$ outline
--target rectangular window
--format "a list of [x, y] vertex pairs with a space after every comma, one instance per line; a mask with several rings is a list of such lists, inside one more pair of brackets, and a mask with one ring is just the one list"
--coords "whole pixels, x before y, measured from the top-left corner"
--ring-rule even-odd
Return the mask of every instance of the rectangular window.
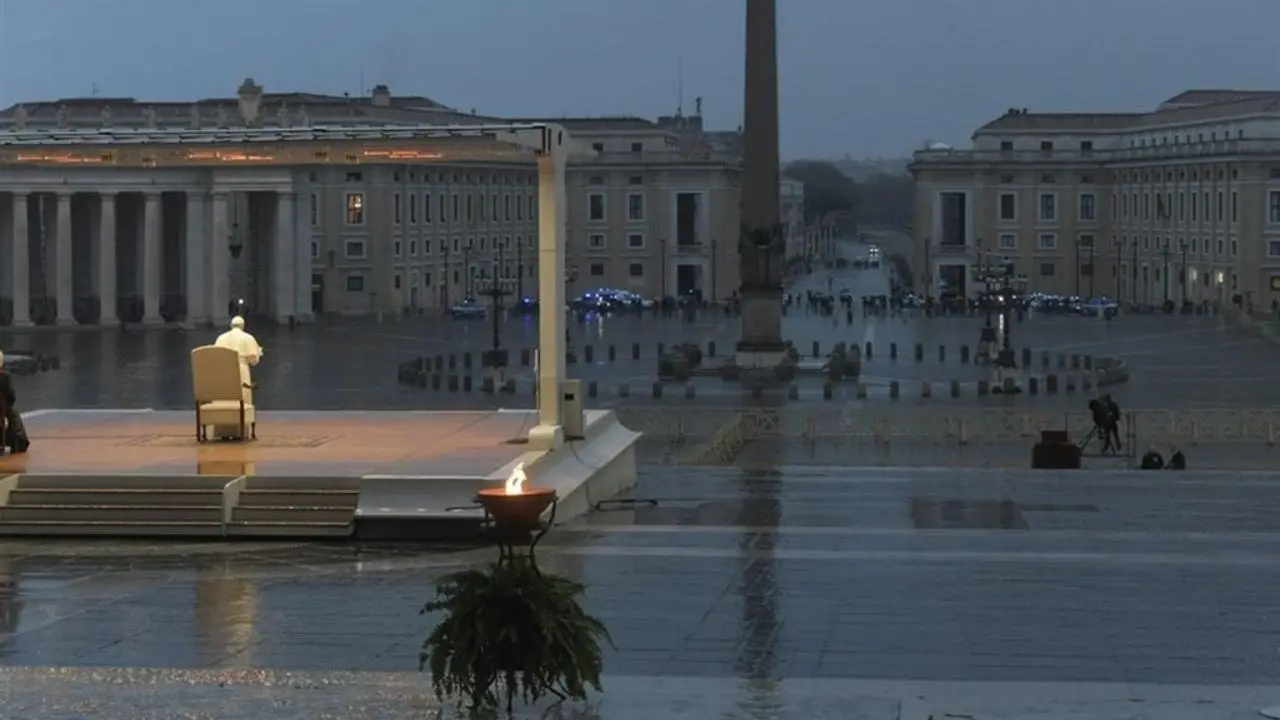
[[467, 194], [465, 198], [465, 218], [469, 223], [473, 218], [473, 201], [471, 195]]
[[1057, 220], [1056, 195], [1052, 193], [1042, 193], [1039, 198], [1039, 220], [1043, 222], [1053, 222]]
[[418, 202], [416, 193], [409, 195], [409, 223], [414, 224], [418, 223], [417, 214]]
[[1089, 222], [1096, 220], [1096, 199], [1094, 194], [1090, 193], [1084, 193], [1079, 196], [1079, 220]]
[[348, 292], [358, 293], [364, 291], [364, 277], [361, 275], [348, 275], [346, 278], [346, 288]]
[[402, 252], [403, 248], [402, 241], [398, 240], [393, 241], [393, 257], [398, 258], [402, 258]]
[[593, 276], [604, 276], [604, 263], [592, 263], [589, 268], [590, 274]]
[[592, 221], [604, 221], [606, 213], [605, 194], [593, 193], [588, 196], [588, 219]]
[[1057, 235], [1050, 233], [1041, 233], [1038, 238], [1038, 248], [1041, 250], [1055, 250], [1057, 247]]
[[592, 249], [603, 249], [605, 246], [605, 235], [601, 234], [592, 234], [588, 236], [588, 247]]
[[1274, 240], [1270, 240], [1268, 243], [1268, 257], [1275, 258], [1280, 258], [1280, 241]]
[[1091, 234], [1084, 235], [1080, 235], [1078, 239], [1078, 247], [1085, 250], [1093, 249], [1095, 245], [1095, 236]]
[[1231, 191], [1231, 222], [1235, 223], [1239, 221], [1238, 191]]
[[460, 203], [459, 196], [454, 192], [451, 196], [451, 202], [452, 206], [451, 211], [451, 220], [455, 222], [459, 220], [460, 214]]
[[485, 201], [485, 195], [481, 193], [476, 195], [476, 199], [478, 204], [478, 221], [484, 222], [486, 218]]
[[492, 220], [497, 221], [501, 220], [500, 212], [499, 194], [493, 193], [490, 197], [490, 204]]
[[433, 222], [432, 209], [432, 196], [430, 192], [423, 194], [423, 223], [429, 223]]
[[1042, 262], [1039, 266], [1039, 274], [1043, 277], [1053, 276], [1055, 273], [1055, 265], [1051, 262]]
[[1001, 221], [1015, 221], [1017, 218], [1017, 194], [1009, 192], [1000, 194], [999, 217]]
[[644, 221], [644, 194], [628, 194], [628, 221]]
[[363, 193], [346, 193], [346, 224], [356, 226], [364, 225], [365, 221], [365, 198]]
[[1177, 198], [1177, 217], [1180, 222], [1186, 220], [1185, 196], [1185, 192], [1179, 192]]
[[318, 258], [320, 253], [320, 247], [318, 242], [314, 240], [310, 242], [310, 256], [313, 260]]
[[401, 224], [402, 220], [402, 197], [400, 192], [395, 192], [393, 198], [393, 220], [394, 224]]
[[629, 263], [629, 276], [634, 277], [642, 277], [644, 274], [644, 264], [637, 262]]
[[362, 259], [366, 258], [366, 246], [364, 241], [360, 240], [347, 240], [344, 244], [344, 256], [349, 259]]
[[524, 196], [516, 196], [516, 219], [521, 222], [524, 218], [525, 210]]
[[1271, 191], [1269, 194], [1269, 215], [1268, 220], [1269, 224], [1280, 224], [1280, 191]]
[[504, 220], [509, 222], [512, 218], [511, 203], [511, 196], [508, 194], [503, 196]]
[[1151, 215], [1150, 196], [1148, 193], [1143, 193], [1142, 198], [1142, 220], [1149, 220]]
[[418, 254], [418, 240], [409, 240], [409, 257], [416, 257]]
[[1222, 223], [1225, 219], [1225, 194], [1223, 191], [1219, 190], [1216, 195], [1216, 220]]
[[310, 222], [313, 227], [319, 225], [319, 204], [320, 202], [318, 193], [310, 193]]
[[643, 249], [645, 245], [645, 239], [643, 234], [635, 233], [628, 234], [628, 249]]
[[1016, 234], [1012, 233], [1003, 233], [999, 235], [998, 241], [999, 249], [1004, 250], [1015, 250], [1017, 246], [1016, 238]]

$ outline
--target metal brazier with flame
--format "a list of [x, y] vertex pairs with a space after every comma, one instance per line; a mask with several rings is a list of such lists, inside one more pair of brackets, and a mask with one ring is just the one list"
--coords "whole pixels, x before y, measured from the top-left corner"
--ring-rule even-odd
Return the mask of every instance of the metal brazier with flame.
[[[500, 552], [500, 559], [514, 556], [516, 542], [529, 542], [529, 555], [554, 520], [557, 497], [553, 489], [529, 485], [523, 462], [519, 462], [512, 471], [501, 488], [485, 488], [477, 492], [476, 501], [485, 510], [491, 531], [498, 541]], [[541, 516], [550, 506], [552, 515], [544, 525]]]

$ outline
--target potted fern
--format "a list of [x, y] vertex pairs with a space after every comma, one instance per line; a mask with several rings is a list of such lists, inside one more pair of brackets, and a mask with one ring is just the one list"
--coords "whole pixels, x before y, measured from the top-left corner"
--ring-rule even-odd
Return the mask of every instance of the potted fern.
[[461, 571], [444, 576], [438, 584], [435, 598], [423, 608], [423, 614], [441, 612], [444, 616], [424, 642], [420, 656], [420, 668], [431, 672], [433, 689], [439, 699], [452, 698], [473, 711], [493, 710], [504, 705], [510, 717], [517, 695], [528, 704], [550, 695], [559, 699], [586, 700], [588, 688], [601, 691], [602, 643], [613, 644], [605, 625], [584, 611], [580, 602], [586, 586], [558, 575], [541, 573], [530, 558], [516, 556], [479, 569]]

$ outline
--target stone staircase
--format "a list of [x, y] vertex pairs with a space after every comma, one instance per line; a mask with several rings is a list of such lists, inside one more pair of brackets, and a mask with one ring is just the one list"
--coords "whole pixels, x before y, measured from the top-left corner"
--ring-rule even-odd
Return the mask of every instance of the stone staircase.
[[216, 476], [126, 475], [22, 475], [2, 479], [0, 483], [0, 535], [89, 536], [166, 536], [219, 537], [223, 535], [225, 494], [237, 478]]
[[360, 491], [360, 478], [254, 477], [246, 478], [235, 499], [226, 528], [226, 535], [240, 537], [321, 537], [344, 538], [352, 535]]

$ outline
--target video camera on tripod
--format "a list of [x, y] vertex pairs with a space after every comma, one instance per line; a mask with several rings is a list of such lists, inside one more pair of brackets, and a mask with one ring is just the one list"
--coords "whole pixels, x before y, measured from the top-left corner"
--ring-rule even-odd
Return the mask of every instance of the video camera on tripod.
[[1108, 393], [1089, 400], [1088, 406], [1094, 426], [1081, 442], [1080, 447], [1084, 448], [1092, 438], [1096, 437], [1103, 442], [1102, 453], [1114, 452], [1121, 449], [1121, 444], [1119, 431], [1120, 409], [1118, 405]]

